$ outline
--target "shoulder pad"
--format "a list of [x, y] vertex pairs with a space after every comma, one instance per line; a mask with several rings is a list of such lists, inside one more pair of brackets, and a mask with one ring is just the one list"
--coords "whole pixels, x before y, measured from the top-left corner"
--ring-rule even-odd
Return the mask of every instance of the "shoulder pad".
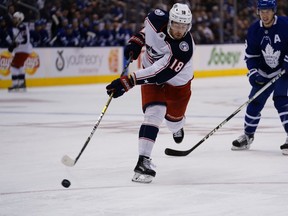
[[160, 9], [157, 9], [150, 13], [149, 13], [147, 18], [148, 20], [154, 27], [157, 31], [158, 32], [160, 32], [163, 28], [165, 25], [166, 27], [169, 20], [169, 16], [168, 12], [164, 11]]

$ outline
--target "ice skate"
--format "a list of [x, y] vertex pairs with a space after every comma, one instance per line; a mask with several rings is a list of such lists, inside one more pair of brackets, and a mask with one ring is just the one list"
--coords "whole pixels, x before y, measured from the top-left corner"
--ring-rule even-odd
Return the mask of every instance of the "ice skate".
[[176, 143], [179, 144], [183, 141], [184, 137], [184, 131], [182, 127], [180, 130], [174, 133], [173, 134], [173, 138]]
[[286, 142], [282, 145], [281, 144], [280, 148], [282, 151], [283, 156], [284, 155], [288, 155], [288, 138], [287, 136]]
[[25, 81], [21, 84], [19, 84], [18, 89], [18, 90], [24, 92], [22, 91], [26, 91], [26, 82]]
[[26, 90], [26, 85], [25, 81], [21, 84], [12, 85], [11, 87], [8, 87], [8, 92], [25, 92]]
[[248, 135], [244, 134], [242, 135], [237, 139], [232, 142], [232, 146], [231, 150], [246, 150], [250, 149], [250, 145], [253, 141], [254, 139], [254, 135]]
[[151, 159], [147, 157], [140, 155], [136, 166], [134, 169], [135, 174], [134, 175], [132, 179], [133, 182], [145, 183], [149, 183], [152, 182], [153, 178], [155, 177], [156, 173], [151, 167], [154, 166], [151, 162]]
[[8, 88], [8, 92], [15, 92], [19, 91], [19, 86], [17, 85], [13, 85], [9, 87]]

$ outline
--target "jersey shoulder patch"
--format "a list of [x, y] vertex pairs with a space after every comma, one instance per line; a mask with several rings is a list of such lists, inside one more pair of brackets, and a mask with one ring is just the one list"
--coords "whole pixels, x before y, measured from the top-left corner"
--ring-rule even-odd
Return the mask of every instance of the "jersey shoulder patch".
[[147, 19], [151, 24], [157, 32], [160, 32], [167, 24], [169, 20], [169, 16], [168, 12], [164, 11], [160, 9], [157, 9], [150, 13], [149, 12]]

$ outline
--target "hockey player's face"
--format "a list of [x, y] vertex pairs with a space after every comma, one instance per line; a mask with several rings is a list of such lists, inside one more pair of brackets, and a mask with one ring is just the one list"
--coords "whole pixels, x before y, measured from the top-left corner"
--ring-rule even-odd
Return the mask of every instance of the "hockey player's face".
[[14, 26], [18, 26], [21, 22], [16, 18], [12, 18], [14, 19], [12, 21]]
[[274, 13], [273, 9], [263, 9], [258, 11], [260, 17], [262, 21], [264, 26], [267, 27], [271, 27], [273, 25], [274, 21]]
[[171, 24], [170, 33], [174, 39], [178, 40], [182, 38], [188, 30], [189, 26], [190, 25], [182, 23], [174, 22], [172, 20]]

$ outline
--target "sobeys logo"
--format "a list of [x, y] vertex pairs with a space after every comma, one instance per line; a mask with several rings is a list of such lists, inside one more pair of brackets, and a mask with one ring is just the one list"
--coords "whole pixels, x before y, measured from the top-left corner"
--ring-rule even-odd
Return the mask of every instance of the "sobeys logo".
[[209, 61], [208, 60], [208, 65], [213, 65], [211, 64], [220, 65], [218, 64], [225, 65], [230, 65], [233, 67], [237, 64], [238, 64], [240, 59], [241, 53], [241, 52], [234, 51], [236, 52], [229, 51], [225, 53], [225, 51], [224, 53], [220, 47], [218, 51], [216, 47], [215, 46], [212, 50]]

